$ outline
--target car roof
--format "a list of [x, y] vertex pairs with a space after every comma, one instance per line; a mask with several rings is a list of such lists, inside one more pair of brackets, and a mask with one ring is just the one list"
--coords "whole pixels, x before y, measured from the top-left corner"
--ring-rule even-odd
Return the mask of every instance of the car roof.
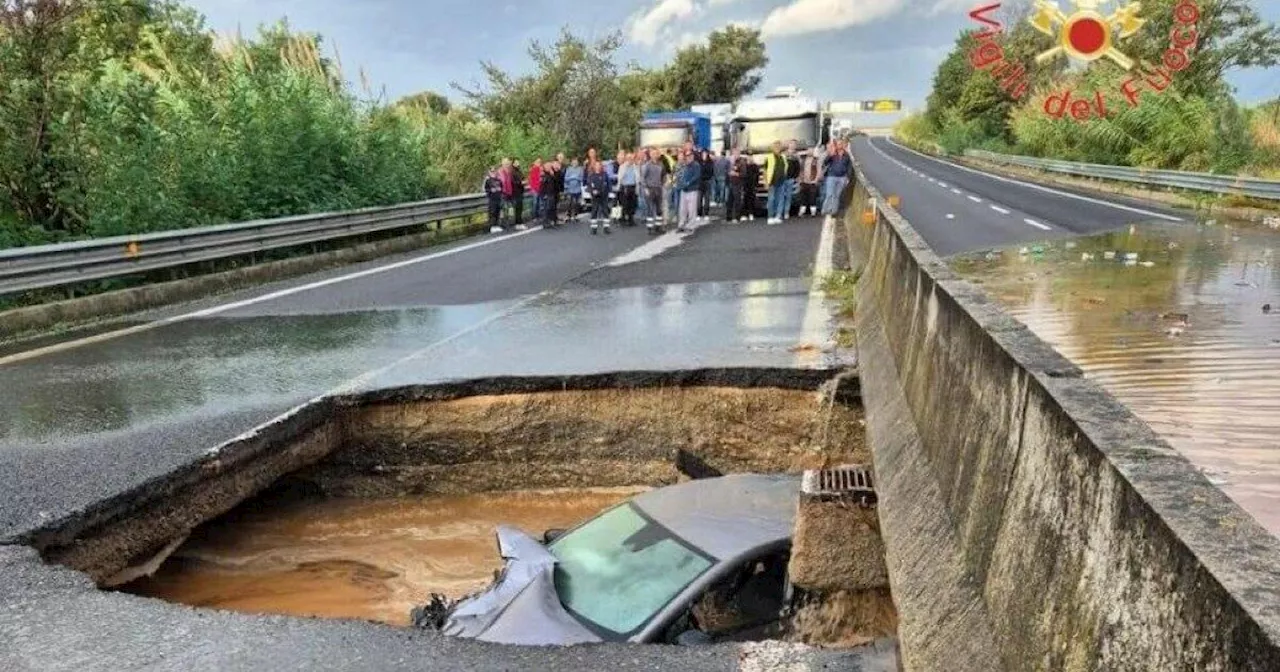
[[646, 492], [634, 498], [631, 502], [647, 515], [686, 541], [719, 560], [736, 558], [754, 549], [786, 541], [792, 537], [801, 484], [800, 475], [735, 474], [721, 477], [695, 480]]

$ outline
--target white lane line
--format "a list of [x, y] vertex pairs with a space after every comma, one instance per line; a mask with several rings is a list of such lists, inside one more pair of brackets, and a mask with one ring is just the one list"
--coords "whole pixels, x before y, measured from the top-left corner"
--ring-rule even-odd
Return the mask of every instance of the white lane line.
[[244, 307], [352, 280], [370, 276], [430, 261], [510, 240], [542, 230], [542, 226], [535, 226], [525, 231], [486, 239], [449, 249], [389, 264], [272, 292], [259, 296], [215, 306], [122, 329], [0, 357], [0, 366], [39, 357], [45, 355], [135, 334], [192, 319], [207, 317]]
[[950, 189], [954, 194], [961, 195], [964, 193], [960, 190], [955, 188]]
[[1024, 222], [1034, 227], [1047, 231], [1051, 231], [1053, 229], [1051, 227], [1043, 224], [1035, 220], [1027, 218]]
[[991, 209], [1005, 215], [1010, 215], [1010, 210], [994, 205], [990, 205]]
[[950, 188], [949, 185], [944, 182], [940, 181], [938, 181], [938, 183], [941, 187], [946, 188]]
[[982, 203], [982, 199], [978, 197], [971, 195], [967, 198], [972, 201], [976, 203]]
[[941, 160], [921, 153], [911, 148], [889, 140], [895, 146], [934, 162], [988, 178], [1060, 196], [1079, 200], [1147, 216], [1175, 222], [1184, 222], [1184, 219], [1144, 209], [1124, 205], [1060, 190], [1032, 183], [1005, 177], [988, 173], [951, 162]]
[[827, 350], [831, 344], [833, 335], [830, 328], [831, 315], [826, 303], [826, 295], [822, 288], [823, 283], [833, 270], [836, 219], [828, 218], [824, 220], [814, 264], [813, 278], [802, 324], [801, 345], [810, 345], [818, 347], [816, 352], [811, 348], [801, 348], [797, 350], [797, 359], [801, 365], [811, 364], [815, 355]]

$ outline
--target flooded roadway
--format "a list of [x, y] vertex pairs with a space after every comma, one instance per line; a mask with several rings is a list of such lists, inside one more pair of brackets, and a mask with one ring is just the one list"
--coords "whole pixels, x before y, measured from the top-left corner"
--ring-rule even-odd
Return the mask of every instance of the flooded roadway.
[[951, 260], [958, 272], [979, 283], [1020, 321], [1083, 369], [1183, 453], [1274, 534], [1280, 535], [1280, 233], [1265, 229], [1232, 228], [1221, 225], [1148, 225], [1088, 238], [973, 255]]
[[639, 492], [638, 487], [480, 494], [395, 500], [304, 499], [282, 503], [251, 500], [223, 518], [197, 530], [153, 576], [130, 584], [126, 591], [189, 605], [252, 613], [375, 620], [395, 625], [408, 625], [411, 608], [427, 602], [433, 592], [456, 598], [485, 587], [501, 564], [493, 531], [498, 524], [511, 524], [539, 538], [546, 529], [570, 527]]

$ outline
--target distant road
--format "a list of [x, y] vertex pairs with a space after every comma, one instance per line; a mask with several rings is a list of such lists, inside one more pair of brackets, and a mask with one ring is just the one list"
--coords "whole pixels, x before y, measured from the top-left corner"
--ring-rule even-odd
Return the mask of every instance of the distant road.
[[885, 194], [901, 197], [900, 211], [937, 252], [944, 256], [973, 250], [1032, 241], [1091, 234], [1149, 221], [1187, 221], [1187, 216], [1168, 209], [1126, 199], [1103, 197], [991, 174], [922, 154], [887, 139], [859, 137], [854, 141], [854, 153], [871, 182]]

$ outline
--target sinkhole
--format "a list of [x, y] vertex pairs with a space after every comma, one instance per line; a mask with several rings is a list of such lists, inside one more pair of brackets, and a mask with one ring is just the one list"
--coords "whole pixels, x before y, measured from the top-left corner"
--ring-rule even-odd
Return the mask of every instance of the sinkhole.
[[[540, 589], [549, 598], [530, 613], [553, 611], [577, 640], [691, 644], [778, 639], [840, 649], [882, 643], [894, 637], [897, 621], [884, 560], [856, 378], [833, 371], [743, 369], [477, 380], [319, 399], [207, 455], [197, 463], [98, 505], [29, 539], [46, 560], [79, 569], [104, 589], [200, 607], [251, 613], [366, 620], [400, 628], [425, 627], [512, 644], [560, 641], [532, 617], [522, 616], [514, 630], [489, 616], [459, 617], [510, 587], [520, 595], [494, 612], [531, 608], [518, 603]], [[644, 590], [628, 592], [624, 580], [607, 580], [624, 566], [627, 577], [653, 572]], [[774, 539], [761, 530], [786, 522]]]

